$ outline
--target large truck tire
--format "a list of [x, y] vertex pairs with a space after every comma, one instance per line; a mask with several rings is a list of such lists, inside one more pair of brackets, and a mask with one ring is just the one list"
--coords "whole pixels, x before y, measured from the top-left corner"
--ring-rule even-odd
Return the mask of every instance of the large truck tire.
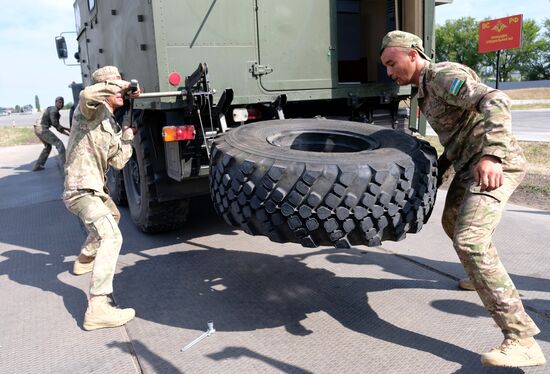
[[436, 199], [437, 157], [435, 149], [426, 142], [402, 132], [356, 122], [308, 119], [257, 122], [233, 129], [217, 138], [213, 144], [210, 172], [211, 195], [216, 211], [230, 224], [250, 234], [266, 236], [274, 242], [297, 242], [306, 247], [333, 246], [344, 248], [354, 245], [379, 246], [383, 240], [403, 240], [407, 233], [417, 233], [430, 216]]
[[189, 209], [189, 199], [183, 199], [159, 202], [157, 198], [154, 174], [151, 159], [152, 146], [146, 126], [142, 126], [136, 134], [134, 138], [134, 150], [131, 158], [123, 169], [124, 183], [128, 204], [134, 223], [144, 232], [151, 233], [168, 231], [179, 228], [186, 222]]
[[117, 170], [110, 166], [107, 172], [107, 187], [110, 196], [116, 205], [123, 206], [127, 206], [126, 192], [125, 194], [123, 173], [121, 170]]

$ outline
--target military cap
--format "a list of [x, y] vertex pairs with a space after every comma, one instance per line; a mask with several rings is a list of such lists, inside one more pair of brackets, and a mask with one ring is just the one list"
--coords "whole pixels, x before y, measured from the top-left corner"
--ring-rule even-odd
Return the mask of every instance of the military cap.
[[114, 66], [105, 66], [96, 70], [92, 73], [92, 83], [98, 83], [103, 82], [109, 80], [120, 80], [121, 78], [118, 68]]
[[56, 97], [55, 101], [64, 101], [64, 98], [60, 96]]
[[390, 47], [397, 47], [410, 48], [414, 49], [418, 52], [420, 56], [427, 60], [431, 59], [426, 55], [424, 51], [422, 39], [416, 35], [407, 32], [396, 30], [387, 33], [383, 38], [380, 53], [382, 53], [385, 48]]

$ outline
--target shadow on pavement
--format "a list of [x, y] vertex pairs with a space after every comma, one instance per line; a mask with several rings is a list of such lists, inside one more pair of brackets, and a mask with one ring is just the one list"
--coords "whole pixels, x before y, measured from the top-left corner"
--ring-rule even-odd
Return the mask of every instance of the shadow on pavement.
[[116, 348], [121, 350], [122, 352], [127, 353], [135, 349], [139, 354], [140, 361], [145, 361], [149, 363], [154, 369], [156, 373], [175, 374], [179, 374], [184, 373], [168, 361], [164, 359], [160, 356], [151, 351], [145, 344], [138, 340], [132, 339], [131, 341], [131, 345], [127, 342], [113, 342], [106, 345], [110, 348]]
[[86, 293], [79, 289], [63, 282], [58, 279], [58, 275], [69, 270], [69, 264], [72, 268], [72, 263], [63, 263], [63, 256], [45, 253], [31, 253], [20, 250], [10, 250], [0, 254], [8, 259], [0, 262], [0, 275], [7, 275], [9, 279], [20, 284], [35, 287], [48, 292], [53, 292], [61, 297], [67, 310], [80, 327], [82, 327], [82, 318], [87, 306], [87, 298]]
[[[142, 305], [138, 317], [157, 323], [188, 329], [203, 330], [205, 319], [215, 320], [218, 331], [247, 331], [284, 326], [289, 333], [300, 336], [311, 334], [301, 323], [309, 313], [324, 311], [349, 329], [386, 341], [431, 353], [451, 362], [457, 362], [466, 367], [479, 360], [478, 354], [449, 343], [398, 327], [381, 319], [368, 303], [368, 294], [379, 290], [417, 288], [446, 288], [442, 285], [430, 281], [357, 278], [341, 278], [324, 269], [312, 269], [293, 258], [213, 248], [206, 249], [172, 253], [139, 261], [133, 266], [125, 268], [118, 276], [118, 285], [126, 291], [117, 297], [126, 305]], [[370, 263], [387, 262], [392, 255], [369, 253]], [[131, 287], [140, 282], [141, 288]]]
[[[125, 305], [139, 305], [138, 317], [156, 323], [202, 331], [206, 318], [216, 321], [216, 329], [224, 331], [248, 331], [283, 326], [292, 335], [303, 336], [313, 333], [302, 324], [309, 313], [324, 311], [348, 329], [385, 341], [433, 354], [445, 360], [458, 363], [463, 367], [457, 373], [468, 373], [481, 370], [478, 354], [453, 344], [398, 327], [382, 319], [369, 305], [368, 294], [374, 292], [395, 289], [449, 289], [445, 285], [429, 279], [417, 279], [410, 267], [395, 266], [395, 255], [354, 249], [343, 251], [334, 248], [282, 257], [272, 255], [203, 246], [193, 242], [193, 238], [212, 234], [235, 235], [234, 231], [213, 213], [210, 205], [199, 204], [194, 207], [193, 219], [188, 226], [179, 231], [152, 236], [141, 234], [130, 222], [127, 210], [123, 209], [122, 229], [124, 238], [123, 253], [138, 252], [145, 258], [125, 267], [115, 278], [115, 289], [125, 290], [116, 296]], [[58, 294], [62, 297], [68, 311], [77, 321], [81, 320], [86, 304], [86, 294], [81, 290], [58, 280], [58, 275], [69, 270], [73, 262], [64, 262], [65, 256], [77, 255], [84, 238], [84, 232], [68, 237], [66, 230], [78, 230], [78, 220], [68, 212], [60, 200], [29, 206], [25, 209], [17, 208], [2, 209], [0, 217], [0, 242], [32, 250], [10, 249], [0, 254], [5, 258], [0, 264], [0, 275], [7, 275], [12, 281]], [[327, 270], [310, 268], [301, 262], [305, 257], [325, 253], [329, 262], [349, 264], [377, 264], [387, 272], [413, 279], [381, 279], [340, 277]], [[241, 355], [254, 357], [284, 371], [298, 369], [240, 347], [230, 347], [210, 357], [220, 360]], [[440, 300], [433, 303], [432, 307], [452, 313], [458, 310], [464, 315], [477, 316], [484, 312], [479, 306], [459, 301]], [[151, 352], [140, 341], [133, 341], [134, 345], [145, 359], [168, 371], [179, 372], [171, 364]], [[519, 276], [512, 276], [520, 287], [547, 291], [550, 287], [550, 280]], [[148, 249], [184, 243], [201, 248], [153, 256], [143, 253]], [[47, 226], [40, 237], [29, 230]], [[435, 270], [442, 265], [439, 261], [427, 261]], [[113, 343], [112, 348], [128, 349], [118, 343]], [[550, 341], [546, 331], [538, 337]]]
[[245, 357], [252, 358], [265, 363], [279, 370], [284, 373], [306, 374], [313, 373], [303, 369], [296, 366], [285, 363], [279, 360], [274, 359], [256, 352], [252, 351], [245, 347], [226, 347], [224, 350], [216, 353], [207, 355], [209, 358], [216, 360], [239, 359], [237, 358]]

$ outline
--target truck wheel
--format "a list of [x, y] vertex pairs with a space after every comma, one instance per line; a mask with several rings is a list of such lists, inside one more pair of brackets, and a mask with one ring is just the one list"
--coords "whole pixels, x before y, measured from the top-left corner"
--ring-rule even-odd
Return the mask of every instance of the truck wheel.
[[72, 128], [72, 122], [73, 116], [75, 109], [75, 105], [72, 105], [69, 112], [69, 128]]
[[401, 240], [410, 232], [418, 232], [431, 214], [436, 197], [437, 163], [436, 150], [426, 142], [401, 132], [356, 122], [308, 119], [267, 121], [244, 125], [232, 130], [217, 138], [213, 144], [210, 171], [211, 196], [216, 210], [228, 223], [253, 235], [263, 235], [276, 242], [295, 242], [307, 247], [330, 245], [343, 248], [355, 245], [379, 246], [383, 240]]
[[125, 194], [124, 183], [123, 172], [110, 167], [107, 173], [107, 187], [110, 196], [115, 203], [115, 204], [123, 206], [127, 205], [126, 192]]
[[189, 208], [189, 199], [171, 201], [159, 202], [157, 198], [154, 178], [154, 174], [150, 156], [152, 148], [146, 127], [142, 126], [134, 138], [134, 151], [132, 156], [123, 170], [124, 182], [128, 204], [134, 223], [144, 232], [160, 232], [172, 230], [180, 227], [186, 222]]

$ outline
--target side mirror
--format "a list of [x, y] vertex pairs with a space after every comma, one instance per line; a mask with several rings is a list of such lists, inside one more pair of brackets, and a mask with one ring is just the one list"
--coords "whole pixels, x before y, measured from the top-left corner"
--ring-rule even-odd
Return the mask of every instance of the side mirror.
[[66, 59], [68, 56], [67, 45], [64, 37], [62, 36], [56, 36], [55, 39], [57, 54], [59, 59]]

